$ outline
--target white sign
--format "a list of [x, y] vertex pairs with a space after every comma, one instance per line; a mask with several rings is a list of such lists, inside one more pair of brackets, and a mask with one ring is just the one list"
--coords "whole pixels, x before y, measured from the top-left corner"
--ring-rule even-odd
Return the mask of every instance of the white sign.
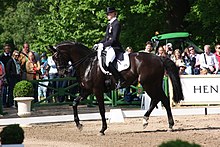
[[203, 103], [211, 104], [220, 103], [220, 76], [218, 75], [183, 75], [185, 76], [181, 76], [181, 80], [184, 97], [184, 101], [180, 102], [182, 103], [186, 103], [197, 104]]

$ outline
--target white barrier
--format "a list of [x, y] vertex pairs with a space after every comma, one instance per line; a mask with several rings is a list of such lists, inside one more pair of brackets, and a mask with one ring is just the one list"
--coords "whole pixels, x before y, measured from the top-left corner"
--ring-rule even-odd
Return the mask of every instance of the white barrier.
[[[145, 91], [144, 93], [140, 95], [141, 101], [141, 110], [148, 110], [150, 105], [151, 99], [147, 93]], [[161, 101], [157, 104], [157, 109], [158, 109], [162, 110], [162, 106]]]
[[123, 123], [124, 121], [124, 117], [123, 113], [121, 109], [111, 109], [108, 117], [109, 123]]
[[[184, 97], [184, 101], [181, 101], [180, 105], [184, 105], [201, 104], [208, 104], [206, 105], [213, 104], [220, 104], [220, 75], [181, 75], [181, 80]], [[169, 93], [172, 93], [172, 89], [168, 89], [170, 90]]]
[[141, 110], [148, 110], [149, 108], [150, 103], [151, 99], [147, 93], [145, 91], [144, 93], [140, 95], [141, 101]]

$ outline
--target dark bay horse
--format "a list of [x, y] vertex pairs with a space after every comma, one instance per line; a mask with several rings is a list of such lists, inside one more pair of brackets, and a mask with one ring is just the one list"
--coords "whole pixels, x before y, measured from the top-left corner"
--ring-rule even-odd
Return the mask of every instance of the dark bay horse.
[[[97, 56], [97, 52], [88, 48], [80, 43], [74, 42], [70, 42], [66, 41], [59, 44], [54, 47], [50, 46], [48, 48], [53, 54], [53, 59], [57, 66], [58, 74], [66, 76], [68, 66], [68, 62], [71, 61], [74, 66], [76, 70], [76, 76], [81, 88], [79, 96], [74, 100], [73, 104], [74, 120], [78, 129], [82, 130], [82, 124], [80, 124], [78, 114], [77, 107], [80, 101], [87, 98], [92, 93], [96, 96], [102, 121], [102, 127], [100, 131], [100, 135], [104, 135], [105, 130], [107, 129], [107, 125], [105, 115], [104, 97], [104, 93], [108, 91], [108, 89], [105, 85], [106, 74], [105, 76], [100, 69]], [[128, 86], [139, 81], [143, 88], [148, 94], [151, 98], [150, 106], [143, 118], [144, 120], [143, 126], [146, 127], [148, 123], [149, 116], [158, 103], [160, 101], [161, 101], [167, 112], [169, 127], [171, 131], [174, 124], [169, 98], [165, 94], [163, 90], [162, 84], [165, 71], [170, 78], [173, 86], [173, 100], [177, 103], [183, 100], [183, 96], [181, 84], [179, 75], [178, 70], [174, 62], [169, 59], [170, 58], [159, 57], [153, 54], [146, 53], [142, 52], [138, 52], [129, 54], [130, 62], [130, 66], [127, 70], [121, 71], [121, 75], [122, 74], [126, 81], [125, 85], [121, 85], [124, 87]], [[112, 84], [111, 89], [114, 89], [115, 85], [114, 84], [115, 81], [113, 77], [111, 77]]]

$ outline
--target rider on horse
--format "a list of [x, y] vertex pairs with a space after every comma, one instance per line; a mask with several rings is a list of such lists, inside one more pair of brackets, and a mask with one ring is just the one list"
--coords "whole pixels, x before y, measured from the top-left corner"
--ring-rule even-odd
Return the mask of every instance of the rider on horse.
[[120, 31], [121, 33], [121, 27], [119, 22], [116, 17], [117, 14], [115, 8], [113, 7], [107, 7], [107, 11], [106, 12], [109, 23], [106, 29], [106, 33], [105, 37], [101, 40], [99, 44], [95, 45], [99, 49], [105, 49], [108, 47], [112, 47], [114, 50], [114, 52], [107, 52], [108, 55], [105, 57], [110, 59], [106, 59], [106, 61], [111, 61], [108, 63], [106, 63], [108, 67], [107, 68], [112, 74], [117, 82], [116, 89], [119, 89], [121, 86], [125, 81], [125, 80], [115, 67], [113, 63], [116, 55], [116, 58], [118, 54], [122, 52], [124, 52], [119, 41]]

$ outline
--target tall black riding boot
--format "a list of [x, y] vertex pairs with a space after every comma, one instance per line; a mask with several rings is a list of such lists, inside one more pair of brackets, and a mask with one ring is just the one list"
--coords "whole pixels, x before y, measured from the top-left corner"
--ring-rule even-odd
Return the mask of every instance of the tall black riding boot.
[[118, 82], [116, 86], [116, 89], [119, 89], [121, 86], [121, 84], [124, 84], [125, 80], [120, 73], [119, 71], [118, 73], [118, 71], [114, 66], [112, 62], [110, 62], [108, 68], [108, 69], [112, 74], [117, 82]]

